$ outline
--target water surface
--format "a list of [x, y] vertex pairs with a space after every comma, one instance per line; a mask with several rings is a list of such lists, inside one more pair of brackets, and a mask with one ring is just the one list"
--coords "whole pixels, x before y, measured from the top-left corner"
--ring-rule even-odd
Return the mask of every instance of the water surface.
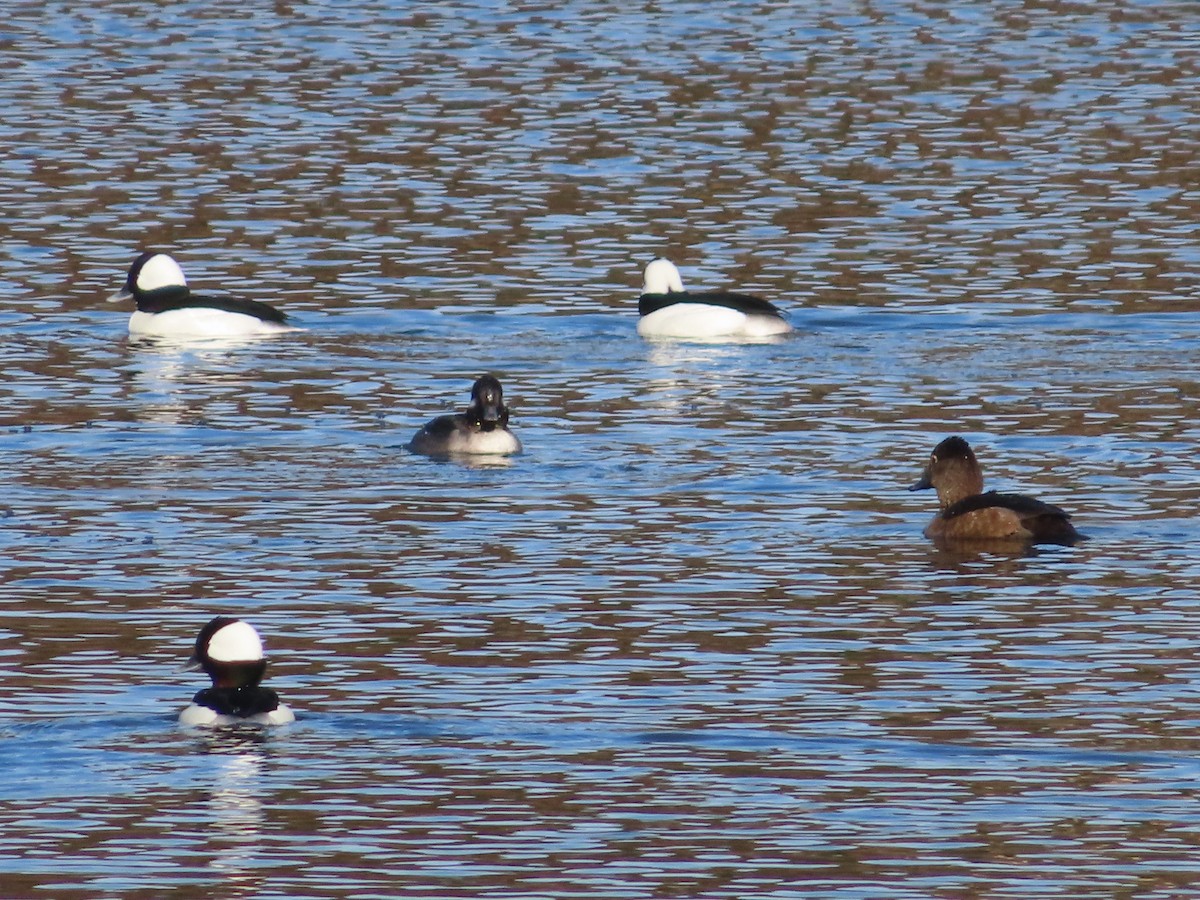
[[[1188, 897], [1197, 887], [1197, 489], [1196, 140], [1200, 119], [1195, 11], [1189, 3], [604, 4], [447, 3], [422, 7], [365, 0], [347, 4], [13, 4], [0, 31], [7, 68], [0, 86], [0, 324], [4, 325], [0, 612], [0, 894], [17, 897], [921, 898], [925, 897]], [[990, 485], [1065, 505], [1090, 540], [1075, 548], [938, 550], [920, 536], [935, 500], [906, 492], [938, 439], [957, 432], [974, 443]], [[282, 305], [306, 331], [242, 345], [133, 343], [124, 309], [103, 303], [144, 247], [171, 251], [195, 288], [249, 295]], [[216, 613], [245, 615], [265, 635], [273, 683], [301, 718], [277, 733], [186, 734], [173, 721], [200, 683], [179, 669], [200, 626]], [[634, 333], [641, 269], [655, 253], [672, 257], [691, 287], [735, 286], [776, 300], [798, 328], [791, 340], [762, 344], [645, 343]], [[402, 446], [429, 417], [466, 404], [472, 379], [487, 370], [501, 377], [526, 453], [500, 465], [414, 458]]]

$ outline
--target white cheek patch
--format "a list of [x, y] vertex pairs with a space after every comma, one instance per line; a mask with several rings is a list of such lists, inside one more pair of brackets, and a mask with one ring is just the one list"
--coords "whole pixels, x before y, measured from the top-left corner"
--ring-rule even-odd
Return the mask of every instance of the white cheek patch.
[[679, 272], [675, 265], [666, 259], [656, 259], [647, 265], [644, 275], [643, 293], [652, 294], [661, 294], [671, 292], [680, 292], [684, 290]]
[[141, 291], [150, 291], [169, 286], [186, 286], [186, 280], [181, 268], [170, 256], [163, 254], [157, 254], [146, 261], [139, 272], [136, 285]]
[[259, 636], [253, 627], [244, 622], [239, 621], [221, 628], [210, 640], [208, 646], [208, 655], [216, 662], [248, 662], [263, 659], [263, 647]]

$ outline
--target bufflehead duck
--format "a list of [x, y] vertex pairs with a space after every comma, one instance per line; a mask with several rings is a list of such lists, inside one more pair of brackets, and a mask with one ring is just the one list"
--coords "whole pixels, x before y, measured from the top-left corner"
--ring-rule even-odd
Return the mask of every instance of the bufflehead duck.
[[439, 416], [428, 423], [414, 436], [409, 445], [411, 452], [432, 456], [447, 456], [459, 454], [478, 454], [505, 455], [519, 453], [522, 449], [521, 442], [508, 430], [509, 412], [503, 401], [503, 390], [499, 381], [491, 375], [484, 375], [475, 382], [472, 389], [470, 406], [462, 413]]
[[1069, 514], [1057, 507], [1024, 495], [983, 492], [983, 477], [974, 453], [963, 438], [955, 436], [944, 439], [936, 446], [920, 479], [909, 490], [936, 489], [940, 510], [923, 533], [928, 537], [940, 542], [1014, 540], [1037, 543], [1073, 544], [1083, 538], [1071, 524]]
[[213, 681], [212, 687], [201, 690], [194, 696], [192, 704], [181, 712], [179, 719], [181, 724], [189, 726], [222, 726], [243, 723], [270, 725], [286, 724], [295, 720], [294, 715], [273, 690], [259, 686], [266, 668], [261, 640], [254, 628], [244, 621], [231, 617], [217, 616], [199, 632], [188, 668], [201, 668]]
[[108, 298], [111, 302], [134, 298], [137, 308], [129, 320], [129, 332], [134, 335], [169, 337], [231, 337], [268, 334], [294, 330], [284, 313], [264, 303], [237, 298], [204, 296], [191, 293], [181, 269], [174, 259], [163, 253], [145, 252], [138, 256], [130, 267], [123, 289]]
[[759, 297], [725, 291], [691, 292], [685, 290], [678, 269], [667, 259], [656, 258], [645, 268], [643, 290], [639, 300], [640, 319], [637, 329], [642, 337], [711, 338], [730, 337], [761, 338], [789, 334], [793, 329], [776, 307]]

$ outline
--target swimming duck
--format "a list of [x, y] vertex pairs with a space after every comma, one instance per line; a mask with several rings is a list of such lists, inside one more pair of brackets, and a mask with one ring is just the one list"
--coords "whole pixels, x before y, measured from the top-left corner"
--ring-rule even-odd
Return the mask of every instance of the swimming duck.
[[1073, 544], [1083, 538], [1071, 524], [1069, 514], [1057, 507], [1023, 495], [983, 491], [983, 477], [976, 458], [967, 441], [955, 435], [945, 439], [936, 446], [920, 479], [909, 490], [936, 489], [940, 510], [923, 532], [928, 537], [942, 542], [1018, 540], [1033, 543]]
[[782, 335], [793, 331], [792, 327], [776, 307], [759, 297], [725, 291], [691, 292], [684, 289], [679, 271], [674, 264], [664, 258], [657, 258], [646, 266], [642, 293], [639, 299], [640, 319], [636, 330], [644, 337], [687, 338], [762, 338]]
[[182, 711], [179, 717], [180, 724], [191, 726], [220, 726], [244, 723], [270, 725], [285, 724], [294, 721], [295, 716], [274, 691], [260, 686], [266, 667], [261, 638], [252, 626], [236, 618], [218, 616], [205, 625], [196, 639], [194, 652], [188, 667], [202, 669], [212, 679], [212, 686], [200, 691], [194, 696], [192, 704]]
[[137, 307], [129, 321], [129, 334], [144, 336], [173, 337], [231, 337], [270, 334], [294, 330], [289, 324], [285, 314], [265, 303], [253, 300], [219, 296], [204, 296], [191, 293], [181, 268], [171, 256], [162, 253], [144, 252], [130, 266], [126, 281], [120, 291], [108, 298], [111, 302], [133, 298]]
[[471, 394], [471, 404], [464, 412], [439, 416], [428, 423], [414, 436], [408, 446], [412, 452], [430, 456], [447, 456], [459, 454], [477, 454], [506, 455], [518, 453], [522, 450], [521, 442], [508, 430], [509, 411], [503, 402], [503, 389], [500, 382], [492, 375], [484, 375], [474, 382]]

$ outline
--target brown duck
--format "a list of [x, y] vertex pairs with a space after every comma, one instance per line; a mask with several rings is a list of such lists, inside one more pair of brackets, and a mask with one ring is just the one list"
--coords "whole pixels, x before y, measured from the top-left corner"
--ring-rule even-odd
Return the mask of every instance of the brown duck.
[[1069, 514], [1057, 507], [1023, 495], [983, 491], [983, 477], [978, 463], [967, 441], [956, 436], [947, 438], [935, 447], [921, 479], [908, 490], [936, 489], [940, 510], [923, 533], [936, 541], [1022, 541], [1033, 543], [1073, 544], [1083, 538], [1071, 524]]

